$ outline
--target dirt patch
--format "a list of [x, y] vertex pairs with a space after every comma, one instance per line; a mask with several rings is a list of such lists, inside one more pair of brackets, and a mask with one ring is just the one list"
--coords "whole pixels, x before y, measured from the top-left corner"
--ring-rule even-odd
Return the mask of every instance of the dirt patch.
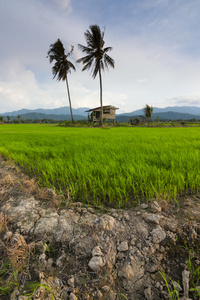
[[[0, 255], [1, 259], [0, 274], [0, 291], [1, 299], [23, 300], [28, 299], [141, 299], [179, 299], [177, 295], [186, 299], [199, 299], [200, 273], [199, 267], [200, 257], [199, 252], [200, 194], [182, 197], [179, 207], [174, 204], [162, 200], [143, 205], [130, 210], [123, 210], [109, 209], [103, 214], [91, 207], [84, 207], [81, 203], [67, 204], [63, 198], [55, 194], [53, 190], [45, 188], [41, 189], [34, 180], [27, 178], [16, 166], [4, 161], [0, 158]], [[175, 298], [169, 296], [170, 292]]]

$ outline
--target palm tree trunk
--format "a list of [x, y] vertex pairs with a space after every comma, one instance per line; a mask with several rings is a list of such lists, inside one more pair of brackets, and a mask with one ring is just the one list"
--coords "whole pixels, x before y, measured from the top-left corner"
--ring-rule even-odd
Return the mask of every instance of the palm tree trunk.
[[71, 115], [72, 123], [74, 123], [72, 111], [71, 102], [70, 94], [69, 89], [68, 80], [66, 75], [66, 83], [68, 95], [69, 102]]
[[103, 109], [102, 94], [102, 82], [101, 71], [99, 67], [99, 72], [100, 86], [100, 99], [101, 113], [101, 117], [100, 122], [102, 126], [103, 124]]

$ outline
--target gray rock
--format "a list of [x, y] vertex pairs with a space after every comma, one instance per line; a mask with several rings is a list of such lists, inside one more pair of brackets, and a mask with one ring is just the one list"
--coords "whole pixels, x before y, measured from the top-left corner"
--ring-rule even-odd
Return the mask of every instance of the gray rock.
[[161, 212], [161, 208], [158, 203], [157, 201], [153, 201], [151, 204], [151, 208], [154, 213], [158, 213]]
[[158, 244], [163, 241], [166, 237], [166, 233], [165, 232], [160, 226], [155, 226], [157, 227], [153, 229], [151, 233], [151, 234], [153, 238], [153, 242], [154, 244], [158, 243]]
[[95, 272], [98, 272], [105, 264], [105, 262], [101, 256], [93, 256], [91, 260], [90, 260], [88, 265], [90, 268], [91, 269]]
[[145, 209], [147, 209], [149, 207], [148, 204], [144, 203], [143, 202], [140, 206], [140, 208]]
[[71, 293], [70, 292], [69, 300], [78, 300], [78, 299], [75, 294]]
[[120, 252], [128, 251], [128, 242], [126, 241], [122, 242], [121, 242], [117, 249], [118, 249], [119, 253]]
[[95, 246], [97, 247], [93, 248], [92, 252], [92, 256], [103, 256], [103, 252], [102, 254], [101, 249], [99, 246]]
[[159, 224], [160, 218], [160, 216], [155, 214], [146, 214], [142, 217], [144, 218], [146, 222], [150, 223]]
[[184, 293], [184, 297], [187, 298], [189, 297], [189, 286], [190, 272], [186, 270], [185, 269], [182, 273], [182, 280]]
[[101, 231], [102, 230], [112, 231], [115, 225], [115, 220], [112, 216], [106, 215], [102, 216], [99, 220], [98, 227]]
[[145, 289], [144, 292], [145, 298], [148, 300], [153, 300], [153, 294], [152, 296], [151, 286], [147, 286], [149, 287]]
[[11, 231], [8, 231], [4, 234], [3, 239], [4, 240], [6, 240], [7, 241], [11, 239], [13, 234]]

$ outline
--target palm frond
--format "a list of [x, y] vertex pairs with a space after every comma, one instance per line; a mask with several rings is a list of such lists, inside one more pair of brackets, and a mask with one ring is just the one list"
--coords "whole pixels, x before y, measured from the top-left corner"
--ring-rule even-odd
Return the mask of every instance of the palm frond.
[[53, 77], [54, 79], [57, 75], [57, 79], [58, 81], [63, 80], [63, 81], [66, 80], [67, 74], [71, 72], [71, 69], [76, 70], [75, 67], [72, 62], [71, 62], [66, 58], [69, 56], [70, 56], [73, 50], [73, 46], [71, 46], [71, 50], [66, 56], [65, 51], [65, 49], [61, 41], [58, 39], [55, 43], [50, 45], [50, 50], [48, 51], [48, 55], [50, 63], [54, 62], [55, 61], [54, 65], [52, 68]]
[[104, 38], [105, 30], [105, 28], [103, 32], [98, 25], [91, 25], [87, 31], [84, 34], [86, 40], [87, 46], [86, 46], [79, 44], [78, 45], [79, 48], [82, 52], [87, 54], [86, 56], [81, 58], [77, 60], [78, 63], [82, 63], [83, 65], [82, 72], [91, 68], [91, 73], [93, 78], [95, 78], [99, 71], [99, 70], [103, 70], [106, 68], [108, 69], [110, 66], [114, 68], [114, 60], [109, 56], [106, 53], [112, 50], [112, 47], [109, 47], [103, 48], [105, 43]]

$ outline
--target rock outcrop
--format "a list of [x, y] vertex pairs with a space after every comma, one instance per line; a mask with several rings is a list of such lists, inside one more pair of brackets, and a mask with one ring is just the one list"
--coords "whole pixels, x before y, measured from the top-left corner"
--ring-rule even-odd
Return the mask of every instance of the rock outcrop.
[[[174, 205], [171, 210], [166, 203], [154, 201], [130, 210], [122, 210], [108, 209], [106, 213], [102, 214], [90, 207], [85, 207], [80, 203], [72, 203], [64, 207], [60, 205], [59, 199], [41, 200], [39, 190], [30, 192], [30, 187], [26, 188], [28, 180], [23, 174], [19, 175], [16, 170], [2, 163], [0, 178], [0, 198], [1, 216], [0, 220], [1, 238], [0, 253], [6, 253], [11, 258], [10, 252], [11, 248], [21, 262], [23, 269], [18, 285], [7, 299], [18, 300], [26, 300], [29, 289], [28, 285], [37, 282], [31, 292], [31, 299], [110, 299], [148, 300], [155, 299], [170, 299], [161, 273], [162, 269], [165, 274], [174, 275], [173, 280], [181, 279], [183, 274], [183, 283], [179, 282], [179, 293], [185, 299], [189, 299], [189, 271], [186, 263], [183, 258], [179, 259], [176, 248], [179, 242], [182, 243], [182, 235], [191, 245], [194, 240], [191, 236], [199, 237], [197, 222], [192, 225], [186, 219], [183, 223], [174, 213], [176, 209]], [[169, 284], [173, 290], [173, 284], [168, 279]], [[8, 182], [5, 181], [6, 176], [10, 176]], [[22, 258], [18, 257], [20, 251]]]

